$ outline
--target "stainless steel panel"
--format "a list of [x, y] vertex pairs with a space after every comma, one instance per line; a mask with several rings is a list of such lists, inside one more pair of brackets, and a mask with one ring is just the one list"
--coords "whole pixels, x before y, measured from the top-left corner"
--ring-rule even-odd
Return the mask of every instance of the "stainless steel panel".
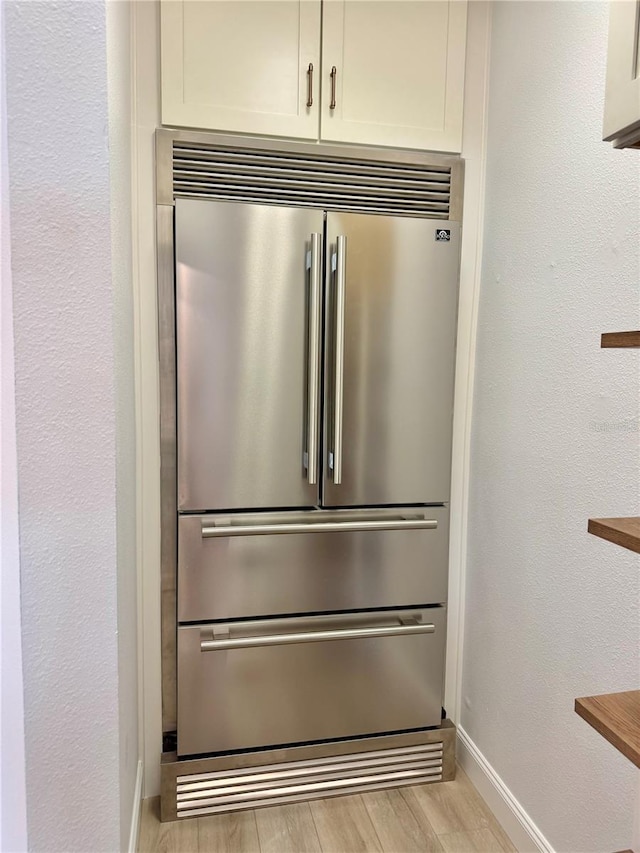
[[161, 544], [162, 715], [163, 732], [176, 730], [176, 613], [176, 564], [177, 542], [176, 475], [176, 443], [175, 300], [173, 236], [174, 230], [174, 209], [172, 205], [157, 205], [156, 212], [158, 314], [159, 385], [160, 399], [160, 434]]
[[317, 488], [308, 483], [304, 459], [307, 448], [307, 340], [310, 276], [307, 262], [313, 234], [323, 231], [323, 215], [320, 211], [180, 199], [176, 203], [178, 430], [178, 506], [183, 510], [313, 506], [316, 502]]
[[[335, 525], [397, 524], [400, 511], [324, 511], [232, 516], [181, 516], [178, 523], [178, 587], [179, 618], [181, 622], [239, 618], [276, 614], [331, 611], [446, 603], [449, 526], [449, 510], [445, 506], [402, 510], [402, 515], [419, 523], [436, 522], [435, 528], [336, 531]], [[202, 534], [216, 524], [235, 527], [245, 535], [210, 537]], [[313, 526], [318, 532], [290, 533], [290, 525]], [[259, 525], [284, 532], [251, 533]]]
[[[433, 726], [440, 724], [443, 676], [446, 611], [443, 607], [424, 610], [354, 614], [179, 627], [178, 634], [178, 755], [188, 755], [279, 744], [312, 741]], [[267, 636], [280, 634], [394, 626], [411, 619], [435, 625], [434, 633], [400, 635], [254, 647], [216, 651], [201, 651], [201, 641], [228, 632], [230, 636]]]
[[[326, 347], [325, 428], [323, 505], [332, 507], [448, 502], [450, 485], [453, 394], [459, 263], [459, 224], [446, 221], [423, 221], [409, 218], [333, 213], [327, 215], [327, 270], [332, 271], [327, 293], [327, 318], [328, 342]], [[340, 363], [340, 260], [337, 249], [340, 238], [347, 239], [344, 312], [344, 357]], [[341, 439], [341, 483], [335, 483], [331, 464]], [[342, 392], [341, 432], [335, 428], [335, 398]], [[436, 241], [436, 232], [443, 228], [450, 233], [450, 241]], [[342, 390], [334, 377], [342, 375]]]

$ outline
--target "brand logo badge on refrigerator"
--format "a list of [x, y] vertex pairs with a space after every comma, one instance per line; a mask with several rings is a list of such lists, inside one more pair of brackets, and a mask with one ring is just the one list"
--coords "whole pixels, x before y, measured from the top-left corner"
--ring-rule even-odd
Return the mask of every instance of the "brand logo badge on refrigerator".
[[435, 236], [435, 241], [445, 242], [449, 242], [451, 238], [451, 231], [447, 229], [436, 229]]

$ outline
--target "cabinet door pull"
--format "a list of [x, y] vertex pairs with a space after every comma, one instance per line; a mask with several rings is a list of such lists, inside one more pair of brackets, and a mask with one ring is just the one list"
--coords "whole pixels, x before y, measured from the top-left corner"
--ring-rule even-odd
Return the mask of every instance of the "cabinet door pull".
[[337, 71], [336, 66], [333, 66], [330, 73], [331, 83], [331, 99], [329, 107], [333, 111], [336, 107], [336, 83]]
[[313, 72], [314, 68], [312, 63], [309, 63], [307, 71], [307, 99], [306, 104], [307, 108], [312, 107], [313, 103]]

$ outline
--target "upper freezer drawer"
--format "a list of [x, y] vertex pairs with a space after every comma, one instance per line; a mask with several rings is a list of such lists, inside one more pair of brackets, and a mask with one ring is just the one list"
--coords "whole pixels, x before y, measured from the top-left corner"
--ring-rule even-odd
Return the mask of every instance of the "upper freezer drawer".
[[445, 506], [389, 511], [328, 511], [232, 516], [181, 516], [178, 522], [178, 617], [181, 622], [228, 619], [277, 614], [332, 611], [444, 603], [447, 599], [449, 511]]
[[446, 608], [355, 614], [180, 627], [178, 631], [178, 752], [180, 756], [431, 727], [441, 723]]

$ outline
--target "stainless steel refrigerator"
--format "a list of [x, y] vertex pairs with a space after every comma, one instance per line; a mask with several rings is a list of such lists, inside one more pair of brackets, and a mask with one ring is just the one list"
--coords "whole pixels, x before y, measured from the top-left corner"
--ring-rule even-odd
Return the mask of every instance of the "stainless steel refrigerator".
[[178, 546], [178, 753], [181, 757], [280, 745], [323, 742], [439, 726], [441, 720], [446, 622], [448, 535], [454, 367], [459, 265], [459, 225], [452, 221], [180, 198], [175, 205], [177, 386]]

